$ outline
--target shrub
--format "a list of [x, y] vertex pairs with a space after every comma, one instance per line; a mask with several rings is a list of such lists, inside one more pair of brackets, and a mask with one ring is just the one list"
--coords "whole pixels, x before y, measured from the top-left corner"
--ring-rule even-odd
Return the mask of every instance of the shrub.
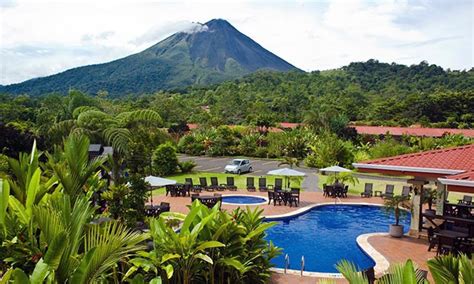
[[1, 154], [0, 155], [0, 172], [7, 173], [9, 170], [8, 156]]
[[178, 150], [179, 152], [191, 155], [201, 155], [203, 154], [205, 149], [204, 146], [203, 141], [198, 140], [193, 134], [189, 134], [182, 137], [181, 138], [178, 143]]
[[178, 164], [179, 170], [180, 168], [181, 173], [189, 173], [193, 171], [193, 170], [197, 165], [194, 161], [190, 160], [191, 161], [187, 161], [179, 162]]
[[379, 141], [369, 149], [369, 154], [373, 159], [394, 156], [404, 154], [411, 152], [411, 148], [406, 145], [400, 143], [393, 139], [394, 138], [387, 137], [385, 140]]
[[258, 157], [263, 158], [267, 158], [268, 154], [268, 152], [267, 148], [263, 147], [258, 147], [255, 151], [255, 156]]
[[167, 143], [161, 145], [157, 147], [153, 154], [153, 164], [154, 170], [158, 176], [165, 176], [170, 175], [176, 172], [178, 165], [178, 160], [175, 148], [171, 144]]
[[[264, 222], [261, 214], [264, 210], [247, 208], [246, 210], [237, 209], [230, 213], [218, 210], [217, 205], [214, 209], [209, 209], [196, 200], [190, 207], [190, 211], [186, 216], [174, 213], [164, 213], [158, 218], [150, 220], [150, 232], [155, 248], [149, 252], [140, 252], [140, 261], [131, 261], [134, 266], [130, 271], [139, 271], [143, 275], [136, 275], [148, 283], [159, 277], [168, 278], [167, 283], [267, 283], [271, 274], [271, 260], [280, 253], [278, 248], [265, 240], [265, 230], [273, 226], [273, 222]], [[184, 223], [178, 232], [168, 225], [169, 218], [177, 218]]]
[[349, 166], [354, 160], [353, 148], [352, 144], [348, 141], [344, 141], [338, 138], [337, 135], [331, 133], [327, 133], [319, 136], [316, 140], [310, 147], [313, 152], [305, 158], [305, 164], [310, 167], [315, 167], [320, 168], [328, 166], [337, 165], [335, 164]]

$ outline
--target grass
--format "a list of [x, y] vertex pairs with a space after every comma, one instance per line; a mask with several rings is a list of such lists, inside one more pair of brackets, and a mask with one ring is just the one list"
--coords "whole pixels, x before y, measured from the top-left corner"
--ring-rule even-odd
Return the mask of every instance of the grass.
[[[365, 183], [372, 183], [374, 192], [379, 191], [385, 192], [385, 186], [388, 184], [393, 184], [395, 187], [394, 191], [396, 195], [401, 194], [403, 186], [408, 184], [405, 182], [391, 181], [387, 181], [375, 179], [365, 178], [358, 178], [359, 182], [354, 185], [349, 184], [349, 194], [360, 195], [364, 190]], [[327, 183], [328, 176], [319, 174], [318, 176], [319, 180], [319, 188], [323, 189], [323, 184]]]
[[[200, 177], [206, 177], [209, 185], [210, 183], [210, 177], [217, 177], [219, 184], [226, 184], [226, 177], [230, 176], [234, 176], [234, 182], [238, 189], [246, 189], [246, 181], [247, 177], [255, 177], [254, 183], [257, 188], [258, 186], [258, 177], [265, 177], [267, 180], [267, 184], [275, 184], [275, 178], [282, 178], [284, 182], [286, 177], [278, 176], [257, 176], [249, 174], [243, 175], [237, 175], [220, 173], [206, 172], [191, 172], [193, 173], [178, 174], [165, 177], [169, 179], [175, 180], [179, 183], [184, 183], [186, 178], [193, 178], [193, 184], [198, 185]], [[302, 178], [291, 178], [291, 187], [301, 187]], [[165, 193], [165, 189], [161, 188], [153, 191], [153, 195], [161, 195]]]
[[[403, 186], [408, 185], [408, 183], [404, 182], [392, 181], [375, 179], [365, 178], [359, 178], [359, 183], [356, 183], [354, 186], [350, 184], [349, 187], [349, 194], [360, 196], [360, 193], [364, 191], [365, 183], [373, 183], [373, 191], [380, 191], [385, 192], [385, 187], [387, 184], [391, 184], [395, 186], [394, 191], [395, 195], [401, 195]], [[460, 198], [462, 200], [463, 194], [456, 192], [449, 192], [448, 199], [450, 203], [457, 203]], [[321, 189], [323, 188], [323, 184], [327, 182], [328, 176], [319, 174], [318, 177], [319, 182], [318, 184]]]

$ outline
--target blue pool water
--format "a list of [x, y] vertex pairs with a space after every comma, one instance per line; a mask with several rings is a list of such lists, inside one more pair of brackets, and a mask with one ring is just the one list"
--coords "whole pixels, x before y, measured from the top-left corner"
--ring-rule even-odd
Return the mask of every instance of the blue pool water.
[[[277, 267], [284, 268], [284, 258], [287, 253], [290, 258], [290, 269], [300, 270], [301, 257], [305, 257], [305, 271], [337, 273], [335, 266], [340, 260], [345, 259], [355, 263], [360, 270], [375, 266], [373, 260], [362, 251], [357, 244], [356, 239], [361, 234], [377, 232], [388, 232], [389, 225], [394, 223], [393, 214], [388, 215], [382, 207], [365, 205], [325, 205], [314, 208], [298, 217], [291, 217], [281, 221], [276, 221], [277, 225], [267, 230], [267, 240], [271, 240], [275, 245], [283, 249], [283, 254], [272, 261]], [[410, 215], [401, 216], [400, 224], [404, 225], [405, 232], [409, 231]]]
[[257, 204], [261, 203], [266, 202], [266, 199], [261, 197], [245, 195], [236, 195], [234, 196], [223, 196], [222, 198], [223, 202], [235, 204]]

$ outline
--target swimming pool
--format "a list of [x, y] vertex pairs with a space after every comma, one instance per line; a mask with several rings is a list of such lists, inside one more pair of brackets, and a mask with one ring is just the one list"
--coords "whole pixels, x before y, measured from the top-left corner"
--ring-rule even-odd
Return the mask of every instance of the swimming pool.
[[258, 205], [265, 204], [267, 203], [267, 199], [263, 197], [258, 196], [246, 195], [224, 195], [222, 198], [222, 202], [226, 204], [245, 205]]
[[[369, 205], [322, 205], [311, 209], [307, 212], [295, 217], [290, 217], [277, 221], [277, 225], [267, 230], [267, 240], [271, 240], [275, 245], [283, 249], [283, 254], [272, 261], [279, 268], [285, 268], [285, 254], [289, 254], [290, 262], [290, 269], [300, 270], [302, 255], [305, 259], [305, 271], [331, 273], [337, 273], [335, 266], [340, 260], [345, 259], [355, 263], [358, 268], [362, 270], [374, 266], [374, 262], [369, 256], [365, 254], [357, 244], [356, 239], [360, 234], [379, 232], [388, 232], [389, 224], [395, 223], [393, 214], [388, 215], [382, 207]], [[408, 213], [406, 216], [401, 217], [400, 224], [404, 225], [405, 232], [409, 231], [410, 217]]]

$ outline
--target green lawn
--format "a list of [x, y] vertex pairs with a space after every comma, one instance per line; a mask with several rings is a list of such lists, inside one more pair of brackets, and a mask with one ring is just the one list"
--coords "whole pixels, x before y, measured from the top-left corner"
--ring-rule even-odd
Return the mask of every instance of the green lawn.
[[[206, 172], [191, 172], [193, 173], [179, 174], [165, 177], [169, 179], [175, 180], [179, 183], [184, 183], [186, 178], [193, 178], [193, 185], [199, 185], [199, 177], [207, 177], [207, 183], [210, 184], [210, 177], [217, 177], [219, 184], [226, 184], [226, 176], [233, 176], [235, 184], [238, 189], [246, 189], [246, 181], [247, 177], [255, 177], [254, 183], [257, 188], [258, 186], [258, 177], [265, 177], [267, 180], [267, 184], [274, 184], [275, 178], [281, 178], [285, 181], [285, 178], [280, 176], [258, 176], [246, 174], [247, 175], [237, 175], [220, 173]], [[291, 187], [301, 187], [302, 178], [291, 178]], [[153, 191], [153, 195], [160, 195], [165, 193], [165, 190], [162, 188]]]

